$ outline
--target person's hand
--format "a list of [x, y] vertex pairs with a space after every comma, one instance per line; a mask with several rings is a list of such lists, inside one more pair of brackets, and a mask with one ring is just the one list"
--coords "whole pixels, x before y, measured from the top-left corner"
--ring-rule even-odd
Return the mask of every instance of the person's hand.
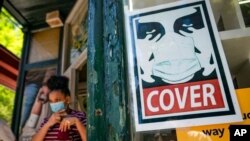
[[56, 123], [60, 123], [63, 117], [67, 115], [66, 111], [64, 110], [60, 110], [62, 111], [59, 111], [55, 113], [52, 114], [47, 123], [49, 127], [50, 127], [56, 124]]
[[48, 98], [48, 94], [50, 91], [48, 87], [44, 85], [45, 86], [43, 86], [39, 89], [38, 96], [38, 100], [37, 98], [38, 102], [46, 103]]
[[59, 130], [63, 132], [67, 131], [68, 130], [69, 130], [71, 125], [75, 125], [78, 119], [75, 117], [66, 117], [64, 118], [63, 118], [62, 122], [60, 124]]

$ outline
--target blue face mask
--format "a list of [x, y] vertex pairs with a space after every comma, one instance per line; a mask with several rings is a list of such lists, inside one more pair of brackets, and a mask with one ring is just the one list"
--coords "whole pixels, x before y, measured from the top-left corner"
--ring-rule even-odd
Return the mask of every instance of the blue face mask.
[[50, 105], [52, 112], [57, 112], [63, 109], [65, 109], [65, 106], [63, 101], [59, 101], [61, 102], [51, 103], [50, 104]]

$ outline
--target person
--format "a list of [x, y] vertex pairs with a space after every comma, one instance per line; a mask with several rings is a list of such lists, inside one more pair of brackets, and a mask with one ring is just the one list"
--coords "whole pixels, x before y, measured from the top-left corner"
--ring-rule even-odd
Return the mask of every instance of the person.
[[[44, 118], [49, 116], [51, 113], [48, 102], [47, 101], [48, 93], [49, 91], [47, 85], [46, 87], [46, 83], [51, 76], [56, 74], [56, 70], [53, 66], [53, 68], [48, 68], [44, 71], [38, 71], [40, 72], [39, 74], [37, 70], [31, 73], [27, 76], [27, 81], [32, 82], [27, 85], [26, 85], [24, 93], [25, 97], [22, 116], [22, 121], [21, 125], [22, 127], [22, 131], [19, 137], [17, 138], [21, 141], [29, 141], [33, 138], [32, 137], [40, 127], [40, 125]], [[41, 82], [38, 81], [40, 80]]]
[[[32, 117], [39, 117], [42, 107], [42, 103], [46, 103], [46, 94], [44, 91], [46, 91], [46, 87], [43, 86], [43, 84], [45, 84], [50, 77], [50, 76], [55, 75], [56, 72], [54, 68], [48, 68], [48, 69], [41, 73], [39, 73], [36, 71], [31, 71], [26, 77], [27, 83], [24, 90], [24, 103], [22, 116], [21, 125], [23, 127], [29, 122], [29, 118]], [[44, 99], [45, 100], [44, 102], [40, 102]]]
[[15, 137], [11, 130], [7, 124], [4, 120], [0, 119], [0, 141], [15, 141]]
[[47, 140], [47, 141], [52, 140], [78, 140], [87, 141], [86, 136], [86, 114], [83, 112], [78, 111], [74, 110], [69, 107], [70, 99], [70, 91], [68, 87], [68, 83], [69, 79], [67, 77], [63, 76], [51, 76], [47, 82], [47, 84], [46, 84], [50, 91], [48, 95], [50, 108], [53, 113], [50, 117], [45, 118], [43, 122], [42, 121], [41, 126], [37, 133], [32, 137], [32, 141]]
[[32, 137], [40, 127], [40, 125], [44, 118], [49, 116], [51, 114], [51, 110], [50, 110], [47, 98], [49, 91], [48, 87], [45, 85], [44, 85], [40, 88], [35, 101], [32, 108], [31, 112], [27, 121], [22, 129], [22, 132], [20, 136], [19, 135], [19, 140], [22, 141], [29, 141], [33, 138]]

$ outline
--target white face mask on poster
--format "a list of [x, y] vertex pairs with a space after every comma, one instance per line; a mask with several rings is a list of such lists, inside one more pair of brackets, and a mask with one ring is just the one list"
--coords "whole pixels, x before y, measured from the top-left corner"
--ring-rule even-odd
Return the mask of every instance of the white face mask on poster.
[[157, 48], [154, 52], [155, 60], [153, 67], [153, 75], [160, 77], [165, 82], [174, 84], [175, 83], [180, 83], [188, 81], [193, 78], [195, 72], [196, 72], [201, 69], [198, 58], [196, 57], [194, 44], [192, 38], [188, 37], [182, 36], [176, 33], [169, 33], [168, 31], [167, 36], [165, 36], [159, 41], [154, 44], [157, 44]]
[[[207, 36], [207, 29], [203, 27], [206, 26], [205, 23], [199, 23], [200, 27], [195, 27], [194, 23], [197, 19], [198, 16], [202, 21], [202, 17], [199, 8], [192, 9], [185, 9], [179, 12], [173, 11], [167, 11], [167, 13], [160, 13], [163, 15], [158, 15], [155, 17], [148, 17], [146, 16], [136, 20], [137, 30], [139, 29], [140, 34], [136, 42], [138, 59], [140, 67], [143, 71], [141, 74], [141, 78], [145, 81], [151, 83], [155, 81], [151, 79], [152, 75], [156, 76], [160, 78], [164, 81], [171, 84], [183, 83], [191, 80], [196, 72], [204, 68], [202, 75], [207, 76], [212, 73], [215, 68], [213, 64], [210, 64], [210, 60], [212, 56], [211, 42], [200, 40], [200, 37]], [[153, 53], [154, 59], [149, 59]], [[195, 49], [199, 50], [199, 53], [195, 52]], [[186, 16], [190, 16], [188, 15], [192, 15], [191, 18]], [[141, 35], [145, 32], [144, 37]], [[196, 19], [191, 19], [193, 16]], [[161, 25], [161, 28], [158, 26]], [[154, 35], [159, 34], [156, 36]]]

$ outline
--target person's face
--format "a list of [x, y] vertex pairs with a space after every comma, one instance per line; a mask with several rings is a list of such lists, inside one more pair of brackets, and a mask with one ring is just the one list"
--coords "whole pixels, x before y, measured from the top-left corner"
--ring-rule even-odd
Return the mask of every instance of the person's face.
[[[176, 84], [177, 83], [186, 82], [192, 78], [196, 72], [204, 67], [203, 76], [207, 76], [211, 74], [215, 67], [210, 62], [212, 54], [212, 45], [210, 39], [209, 33], [203, 21], [203, 19], [201, 7], [196, 7], [185, 8], [178, 10], [171, 10], [154, 14], [139, 16], [133, 20], [136, 37], [135, 44], [137, 52], [138, 62], [141, 70], [141, 75], [143, 80], [150, 83], [155, 82], [150, 79], [152, 75], [162, 78], [164, 80], [170, 80], [165, 82]], [[191, 73], [185, 73], [187, 72], [193, 72]]]
[[49, 101], [50, 103], [54, 103], [63, 101], [65, 104], [69, 103], [69, 96], [65, 96], [61, 91], [51, 91], [49, 94]]

